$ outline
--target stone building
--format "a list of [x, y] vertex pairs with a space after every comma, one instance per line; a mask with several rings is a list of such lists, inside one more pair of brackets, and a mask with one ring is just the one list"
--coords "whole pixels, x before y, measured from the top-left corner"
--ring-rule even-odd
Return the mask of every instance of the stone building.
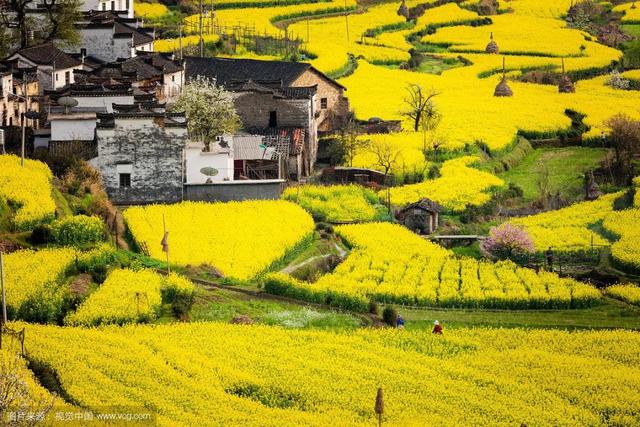
[[[24, 68], [14, 69], [10, 66], [0, 66], [0, 126], [20, 126], [22, 114], [28, 111], [40, 112], [39, 89], [39, 83], [37, 77], [37, 70], [34, 68]], [[33, 123], [27, 123], [30, 127], [39, 128], [38, 123], [36, 119]]]
[[161, 108], [147, 109], [139, 106], [114, 106], [114, 113], [98, 114], [98, 123], [96, 131], [98, 149], [97, 168], [101, 172], [105, 188], [111, 200], [116, 204], [163, 203], [176, 202], [183, 199], [183, 153], [188, 140], [186, 121], [183, 113], [168, 113]]
[[299, 177], [310, 175], [315, 164], [318, 148], [318, 132], [329, 132], [336, 129], [349, 113], [349, 104], [344, 94], [345, 88], [307, 63], [221, 58], [206, 58], [186, 57], [185, 69], [187, 80], [202, 76], [215, 79], [216, 83], [233, 92], [237, 111], [247, 132], [269, 136], [285, 136], [291, 141], [289, 169], [290, 176]]
[[443, 208], [437, 203], [428, 199], [423, 199], [415, 203], [406, 206], [396, 214], [396, 219], [407, 227], [407, 228], [420, 234], [433, 234], [439, 225], [439, 214]]
[[[136, 56], [137, 52], [141, 51], [152, 52], [155, 34], [153, 29], [143, 27], [141, 21], [118, 12], [104, 11], [91, 11], [83, 13], [82, 18], [76, 25], [81, 39], [80, 46], [85, 49], [87, 54], [105, 62], [112, 62], [121, 58], [128, 59]], [[75, 47], [69, 47], [71, 53]]]
[[107, 86], [121, 85], [136, 89], [138, 93], [142, 92], [153, 95], [159, 101], [170, 100], [181, 93], [184, 82], [184, 66], [182, 62], [177, 60], [170, 54], [147, 52], [138, 52], [134, 58], [122, 59], [109, 63], [100, 65], [90, 71], [80, 70], [75, 72], [75, 79], [79, 82], [86, 85]]
[[61, 50], [57, 48], [51, 43], [47, 43], [18, 50], [4, 61], [15, 69], [22, 68], [32, 68], [36, 70], [40, 94], [44, 93], [45, 90], [59, 90], [74, 83], [74, 70], [80, 70], [82, 67], [82, 62]]

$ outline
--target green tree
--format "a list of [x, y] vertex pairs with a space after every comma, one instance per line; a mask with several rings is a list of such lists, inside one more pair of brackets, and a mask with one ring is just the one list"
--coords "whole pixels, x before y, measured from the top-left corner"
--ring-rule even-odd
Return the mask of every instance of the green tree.
[[65, 45], [70, 47], [78, 45], [81, 42], [78, 30], [75, 25], [82, 17], [80, 10], [81, 0], [43, 0], [42, 4], [46, 11], [47, 18], [44, 22], [43, 35], [43, 41], [51, 41], [55, 39]]
[[188, 127], [191, 138], [197, 138], [203, 141], [207, 147], [217, 136], [234, 133], [240, 128], [241, 122], [236, 112], [232, 94], [205, 77], [200, 76], [185, 86], [183, 92], [172, 106], [173, 111], [185, 113], [188, 121]]

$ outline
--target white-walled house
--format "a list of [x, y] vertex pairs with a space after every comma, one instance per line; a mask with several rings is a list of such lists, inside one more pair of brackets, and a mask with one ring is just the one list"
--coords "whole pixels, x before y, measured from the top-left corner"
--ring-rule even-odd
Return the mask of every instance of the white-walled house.
[[238, 181], [248, 182], [282, 178], [284, 158], [280, 159], [276, 150], [276, 146], [265, 146], [265, 137], [258, 135], [235, 134], [237, 135], [223, 135], [206, 147], [202, 142], [191, 142], [185, 148], [185, 184], [189, 185], [196, 184], [208, 184]]
[[23, 49], [16, 52], [5, 60], [7, 63], [12, 63], [18, 68], [35, 68], [37, 72], [37, 77], [39, 84], [41, 95], [46, 90], [58, 90], [74, 83], [74, 70], [78, 70], [82, 69], [82, 62], [61, 50], [57, 48], [51, 43], [47, 43]]
[[[100, 11], [113, 11], [129, 18], [134, 18], [134, 0], [81, 0], [79, 3], [79, 12]], [[38, 1], [29, 2], [26, 6], [30, 13], [45, 13], [46, 9], [43, 4], [43, 2], [38, 0]]]
[[[87, 54], [105, 62], [112, 62], [122, 58], [134, 58], [137, 51], [149, 52], [153, 51], [154, 30], [150, 28], [144, 28], [139, 20], [127, 17], [108, 11], [91, 11], [83, 14], [83, 19], [75, 24], [77, 28], [81, 39], [80, 46], [86, 50]], [[76, 47], [69, 47], [70, 52]]]

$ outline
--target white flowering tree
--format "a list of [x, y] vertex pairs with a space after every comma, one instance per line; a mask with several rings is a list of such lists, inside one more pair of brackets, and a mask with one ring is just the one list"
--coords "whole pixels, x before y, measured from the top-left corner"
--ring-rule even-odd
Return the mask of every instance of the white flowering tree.
[[188, 128], [191, 138], [202, 140], [207, 146], [217, 136], [234, 133], [240, 128], [241, 122], [235, 110], [232, 94], [205, 77], [200, 76], [185, 86], [183, 92], [172, 106], [173, 111], [185, 113], [188, 121]]

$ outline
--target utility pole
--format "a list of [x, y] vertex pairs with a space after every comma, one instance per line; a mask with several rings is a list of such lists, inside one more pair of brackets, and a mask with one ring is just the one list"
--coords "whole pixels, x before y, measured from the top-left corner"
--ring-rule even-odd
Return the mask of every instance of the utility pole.
[[183, 59], [183, 55], [182, 36], [182, 23], [179, 23], [179, 56], [181, 61]]
[[25, 136], [26, 116], [26, 112], [28, 108], [28, 100], [26, 92], [26, 79], [24, 71], [22, 76], [23, 82], [22, 88], [25, 106], [24, 111], [21, 115], [22, 124], [21, 147], [21, 167], [24, 167], [25, 157]]
[[5, 288], [4, 267], [4, 262], [3, 253], [1, 249], [0, 251], [0, 289], [2, 301], [1, 300], [2, 310], [2, 316], [1, 320], [2, 320], [0, 327], [0, 343], [1, 341], [1, 337], [2, 329], [7, 322], [6, 298]]
[[199, 23], [199, 28], [200, 42], [199, 40], [200, 46], [200, 57], [204, 57], [204, 50], [203, 29], [203, 0], [200, 0], [200, 4]]
[[347, 42], [348, 42], [350, 38], [349, 35], [349, 30], [348, 17], [347, 4], [347, 0], [344, 1], [345, 16], [346, 28], [346, 32]]
[[310, 20], [308, 16], [306, 21], [307, 27], [307, 43], [309, 43], [310, 39]]

